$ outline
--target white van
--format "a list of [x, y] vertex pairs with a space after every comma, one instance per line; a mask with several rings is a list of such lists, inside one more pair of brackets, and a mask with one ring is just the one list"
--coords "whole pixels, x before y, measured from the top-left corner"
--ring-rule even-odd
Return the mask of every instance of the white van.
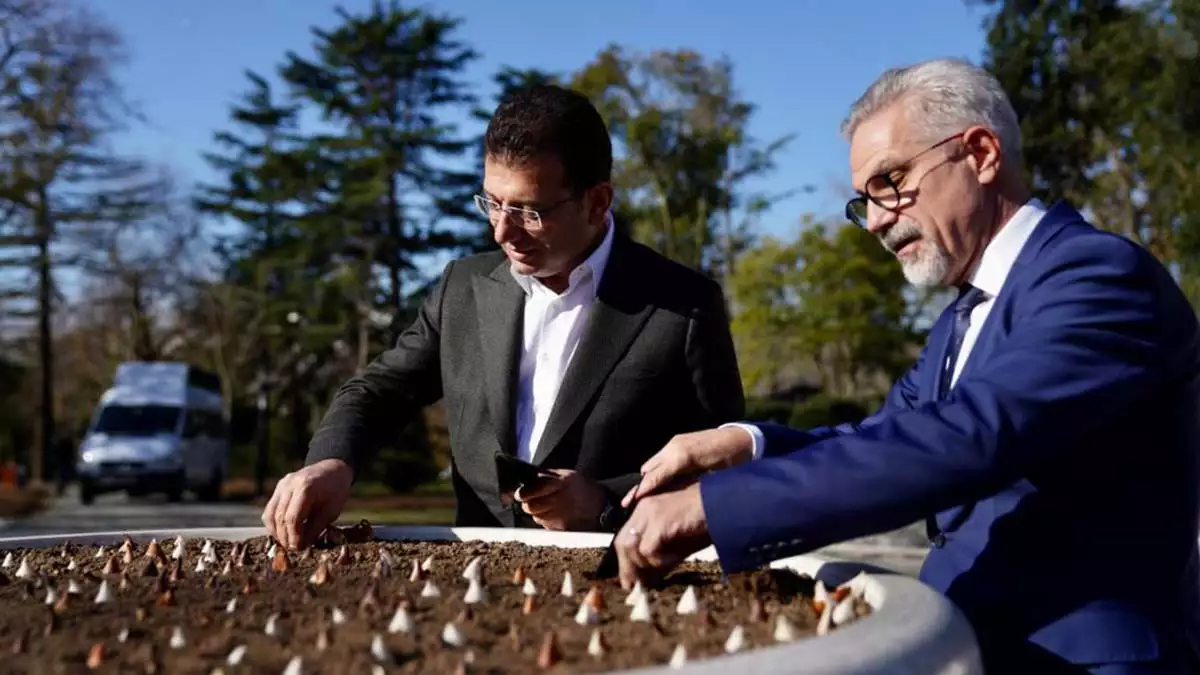
[[219, 379], [216, 375], [184, 363], [162, 362], [126, 362], [118, 366], [113, 386], [102, 395], [80, 448], [77, 469], [81, 501], [89, 505], [99, 493], [125, 489], [131, 496], [161, 491], [172, 501], [180, 500], [185, 489], [194, 490], [199, 498], [206, 501], [216, 501], [226, 473], [230, 445]]

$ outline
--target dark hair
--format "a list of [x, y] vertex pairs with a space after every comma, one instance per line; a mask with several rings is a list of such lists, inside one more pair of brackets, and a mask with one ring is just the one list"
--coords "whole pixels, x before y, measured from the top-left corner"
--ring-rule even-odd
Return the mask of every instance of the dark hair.
[[529, 161], [542, 156], [556, 156], [563, 165], [565, 187], [576, 193], [602, 182], [611, 181], [612, 165], [612, 142], [603, 119], [587, 97], [577, 92], [555, 85], [538, 84], [518, 89], [500, 103], [488, 125], [484, 142], [486, 155], [508, 163]]

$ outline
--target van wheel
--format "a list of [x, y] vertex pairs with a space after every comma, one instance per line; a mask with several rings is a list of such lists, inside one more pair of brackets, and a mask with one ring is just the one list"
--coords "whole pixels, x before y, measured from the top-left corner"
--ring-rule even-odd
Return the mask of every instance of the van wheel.
[[209, 503], [219, 501], [223, 484], [223, 476], [220, 470], [216, 470], [209, 482], [197, 491], [197, 496], [200, 501]]

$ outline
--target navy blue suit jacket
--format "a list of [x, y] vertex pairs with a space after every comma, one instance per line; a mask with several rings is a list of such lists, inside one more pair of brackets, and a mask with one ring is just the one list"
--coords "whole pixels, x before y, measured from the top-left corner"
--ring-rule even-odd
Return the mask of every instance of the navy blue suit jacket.
[[915, 366], [894, 385], [881, 411], [858, 424], [804, 431], [760, 424], [766, 440], [765, 458], [703, 477], [701, 491], [710, 533], [725, 569], [740, 570], [844, 540], [894, 529], [935, 514], [944, 529], [962, 520], [927, 557], [920, 578], [952, 599], [975, 625], [990, 672], [1055, 672], [1039, 665], [1039, 658], [1076, 665], [1182, 659], [1200, 635], [1197, 478], [1200, 443], [1200, 356], [1196, 315], [1161, 263], [1131, 241], [1092, 227], [1068, 204], [1052, 206], [1028, 239], [991, 309], [953, 391], [940, 400], [938, 372], [952, 324], [949, 308], [937, 321]]

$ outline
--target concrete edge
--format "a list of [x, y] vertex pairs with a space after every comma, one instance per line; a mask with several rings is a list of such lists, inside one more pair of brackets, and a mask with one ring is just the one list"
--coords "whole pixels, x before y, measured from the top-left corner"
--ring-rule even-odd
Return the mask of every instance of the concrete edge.
[[[817, 555], [807, 555], [775, 561], [772, 567], [788, 567], [821, 579], [830, 587], [844, 583], [864, 572], [865, 599], [875, 609], [872, 615], [857, 620], [822, 637], [805, 639], [789, 644], [755, 648], [740, 654], [696, 660], [675, 671], [664, 665], [622, 672], [640, 675], [680, 672], [707, 675], [740, 671], [764, 675], [848, 675], [982, 675], [983, 670], [974, 632], [960, 611], [942, 595], [918, 581], [875, 567]], [[458, 528], [438, 526], [376, 526], [376, 535], [385, 539], [516, 541], [535, 546], [606, 547], [611, 540], [611, 534], [492, 528]], [[216, 539], [237, 540], [266, 535], [262, 527], [229, 527], [71, 533], [0, 538], [0, 549], [47, 547], [67, 543], [116, 545], [127, 535], [137, 539], [156, 538]], [[715, 560], [715, 551], [710, 546], [693, 557], [699, 560]]]

